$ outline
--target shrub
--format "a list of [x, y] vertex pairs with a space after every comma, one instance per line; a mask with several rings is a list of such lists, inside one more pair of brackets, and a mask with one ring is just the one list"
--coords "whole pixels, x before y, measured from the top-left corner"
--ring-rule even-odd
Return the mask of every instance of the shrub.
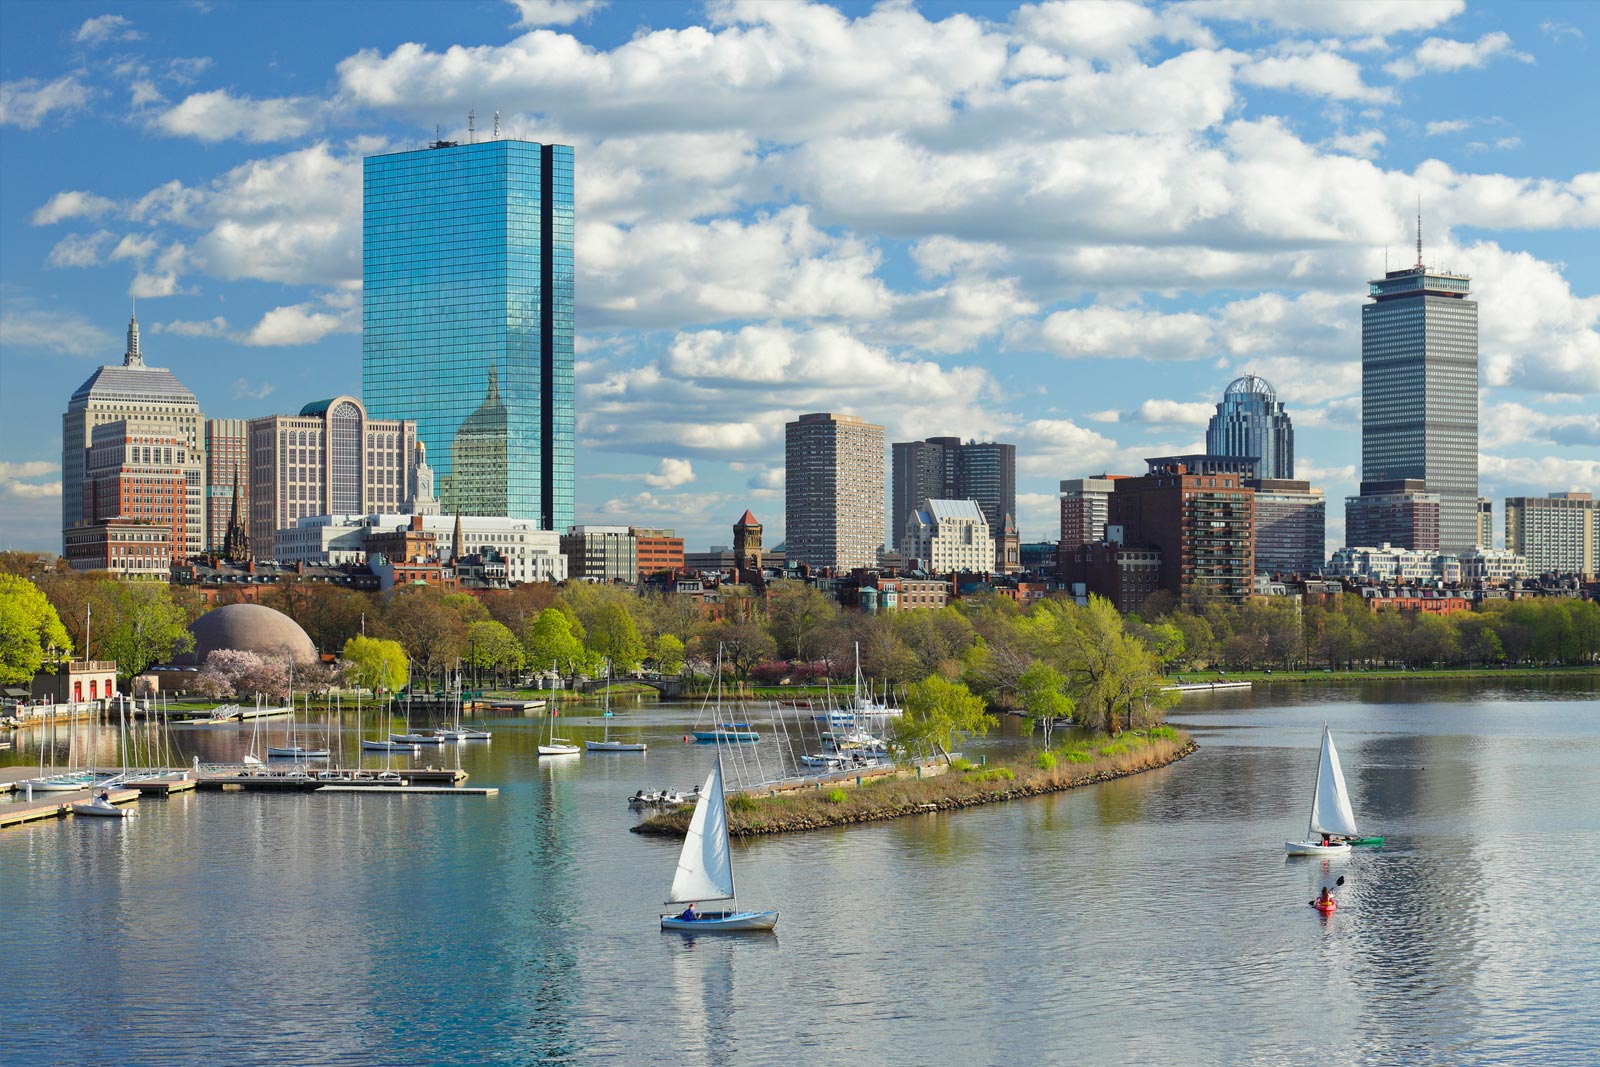
[[972, 777], [975, 782], [986, 782], [1000, 780], [1010, 781], [1015, 779], [1015, 774], [1010, 768], [1004, 767], [987, 768]]
[[1152, 740], [1157, 739], [1174, 740], [1178, 740], [1178, 733], [1175, 728], [1167, 725], [1161, 725], [1150, 728], [1147, 732], [1147, 736]]
[[1127, 742], [1119, 740], [1103, 746], [1099, 749], [1099, 753], [1103, 756], [1117, 756], [1127, 753], [1129, 749]]
[[743, 793], [729, 795], [726, 799], [726, 807], [731, 812], [749, 813], [758, 810], [759, 805], [755, 798]]
[[1092, 762], [1092, 756], [1085, 750], [1078, 748], [1072, 748], [1063, 753], [1064, 758], [1070, 763], [1077, 764], [1082, 764]]
[[1039, 769], [1047, 771], [1055, 768], [1057, 764], [1057, 758], [1053, 753], [1046, 751], [1038, 754], [1036, 764]]
[[847, 793], [842, 787], [835, 787], [826, 793], [824, 799], [828, 802], [834, 804], [843, 804], [847, 799]]
[[950, 760], [949, 765], [951, 769], [963, 773], [973, 770], [977, 765], [971, 761], [962, 757], [956, 757]]

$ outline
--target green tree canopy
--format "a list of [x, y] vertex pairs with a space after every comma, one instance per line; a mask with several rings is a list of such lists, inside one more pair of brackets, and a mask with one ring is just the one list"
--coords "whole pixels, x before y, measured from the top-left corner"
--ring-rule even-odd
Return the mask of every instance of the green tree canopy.
[[986, 713], [983, 700], [969, 691], [966, 685], [935, 675], [909, 685], [906, 691], [904, 714], [895, 723], [892, 733], [893, 741], [900, 750], [912, 752], [937, 748], [946, 752], [954, 746], [957, 731], [981, 736], [997, 724], [997, 720]]
[[663, 633], [656, 639], [654, 657], [656, 668], [661, 674], [674, 675], [682, 671], [685, 661], [685, 646], [683, 641], [671, 633]]
[[346, 641], [342, 654], [351, 678], [359, 687], [392, 693], [407, 686], [409, 682], [409, 665], [404, 647], [398, 641], [357, 636]]
[[522, 638], [527, 654], [526, 661], [532, 668], [543, 671], [550, 665], [570, 671], [583, 654], [584, 650], [581, 639], [567, 613], [555, 606], [542, 609]]
[[1073, 701], [1063, 692], [1069, 679], [1043, 661], [1035, 661], [1019, 678], [1017, 689], [1021, 704], [1030, 722], [1035, 725], [1043, 724], [1047, 748], [1055, 719], [1070, 716], [1074, 709]]
[[509, 673], [522, 670], [525, 662], [525, 654], [522, 646], [510, 629], [498, 621], [486, 619], [471, 623], [468, 629], [466, 641], [470, 665], [477, 670], [498, 673]]
[[28, 579], [0, 573], [0, 684], [14, 685], [27, 683], [41, 669], [52, 646], [63, 656], [70, 656], [72, 644], [55, 608], [41, 591]]
[[621, 604], [607, 603], [600, 607], [589, 630], [586, 644], [590, 652], [611, 662], [613, 671], [632, 671], [638, 668], [647, 651], [633, 617]]
[[187, 629], [188, 613], [175, 601], [166, 583], [110, 581], [104, 600], [97, 600], [96, 606], [105, 605], [110, 618], [95, 616], [91, 636], [96, 653], [116, 661], [119, 677], [126, 682], [151, 667], [193, 647], [194, 637]]

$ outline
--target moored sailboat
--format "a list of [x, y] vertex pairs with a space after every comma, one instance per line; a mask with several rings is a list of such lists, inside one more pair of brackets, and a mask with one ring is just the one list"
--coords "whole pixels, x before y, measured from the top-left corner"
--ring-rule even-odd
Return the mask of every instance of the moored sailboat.
[[[742, 911], [738, 909], [734, 881], [721, 760], [719, 755], [700, 793], [700, 801], [693, 814], [682, 848], [667, 903], [688, 905], [682, 913], [660, 916], [661, 929], [697, 933], [762, 932], [773, 930], [778, 919], [778, 911]], [[728, 901], [733, 905], [728, 910], [699, 912], [693, 907], [695, 903]]]
[[554, 693], [554, 685], [552, 680], [551, 698], [548, 714], [550, 722], [549, 737], [547, 743], [538, 745], [537, 754], [541, 757], [552, 757], [576, 755], [580, 754], [582, 750], [568, 739], [554, 736], [555, 720], [558, 713], [555, 706]]
[[644, 752], [647, 748], [646, 743], [633, 743], [618, 741], [612, 741], [609, 737], [609, 726], [613, 716], [610, 706], [610, 670], [607, 662], [606, 686], [603, 709], [603, 718], [605, 729], [603, 741], [588, 740], [584, 743], [587, 750], [593, 752]]

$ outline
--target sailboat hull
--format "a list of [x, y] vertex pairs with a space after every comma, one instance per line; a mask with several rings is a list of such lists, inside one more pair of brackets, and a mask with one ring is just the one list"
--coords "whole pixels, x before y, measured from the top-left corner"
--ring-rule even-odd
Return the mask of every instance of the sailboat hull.
[[567, 756], [580, 754], [581, 750], [575, 745], [552, 744], [552, 745], [538, 745], [538, 755], [544, 757]]
[[1286, 841], [1285, 846], [1287, 854], [1291, 856], [1339, 856], [1348, 855], [1351, 850], [1350, 845], [1343, 843], [1337, 843], [1324, 846], [1319, 841]]
[[674, 915], [661, 915], [661, 929], [697, 933], [736, 933], [773, 931], [777, 922], [779, 913], [775, 911], [755, 912], [701, 912], [692, 920], [686, 920]]
[[588, 751], [599, 752], [643, 752], [647, 750], [646, 744], [603, 741], [586, 741], [585, 744]]

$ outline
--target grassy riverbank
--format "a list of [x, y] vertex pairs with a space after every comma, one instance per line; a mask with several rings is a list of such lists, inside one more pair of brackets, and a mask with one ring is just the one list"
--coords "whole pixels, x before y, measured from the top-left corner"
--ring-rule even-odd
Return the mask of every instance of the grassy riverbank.
[[1200, 683], [1220, 681], [1283, 682], [1370, 680], [1439, 680], [1579, 677], [1600, 677], [1600, 665], [1539, 667], [1533, 666], [1459, 668], [1375, 668], [1331, 671], [1327, 669], [1284, 670], [1270, 669], [1243, 671], [1226, 670], [1185, 671], [1168, 678], [1171, 682]]
[[[738, 836], [793, 832], [877, 821], [1044, 795], [1119, 778], [1169, 765], [1193, 752], [1197, 746], [1189, 735], [1172, 727], [1158, 727], [1148, 733], [1127, 731], [1114, 739], [1102, 738], [1059, 746], [1047, 753], [1033, 752], [1027, 757], [979, 766], [959, 760], [940, 773], [918, 777], [914, 769], [869, 780], [857, 787], [853, 778], [823, 783], [821, 788], [809, 788], [771, 795], [730, 794], [728, 807], [730, 834]], [[649, 817], [631, 829], [636, 833], [682, 837], [694, 810], [687, 807]]]

